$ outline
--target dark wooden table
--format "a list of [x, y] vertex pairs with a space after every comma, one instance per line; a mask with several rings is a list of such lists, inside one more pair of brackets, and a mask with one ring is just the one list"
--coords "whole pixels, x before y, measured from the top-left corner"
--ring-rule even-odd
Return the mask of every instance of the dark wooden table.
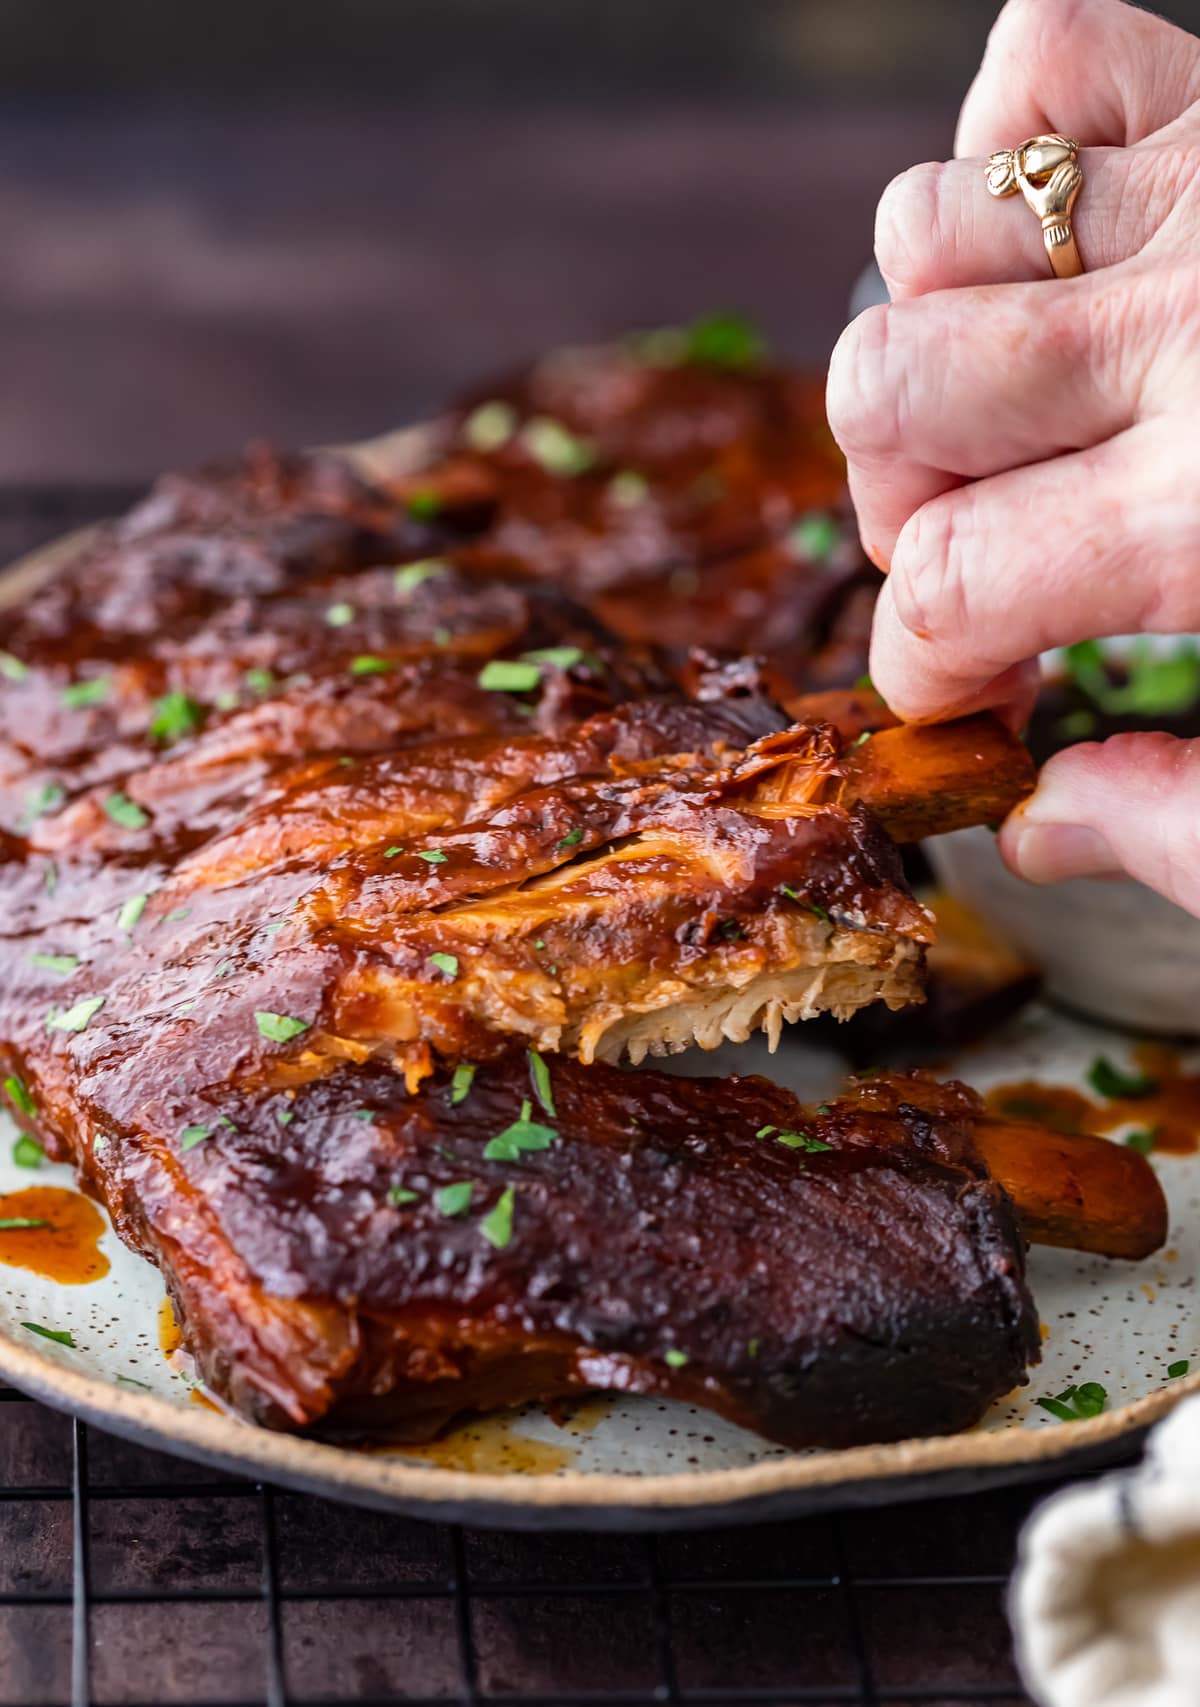
[[[894, 169], [947, 147], [952, 110], [631, 107], [621, 111], [401, 107], [354, 111], [45, 108], [0, 116], [0, 369], [0, 552], [6, 558], [115, 505], [160, 466], [226, 449], [261, 433], [295, 444], [365, 435], [427, 410], [452, 387], [540, 347], [735, 304], [760, 320], [782, 351], [819, 364], [838, 333], [853, 278], [869, 256], [872, 203]], [[102, 1437], [14, 1396], [0, 1406], [0, 1704], [365, 1702], [438, 1700], [834, 1703], [1021, 1703], [1002, 1609], [1017, 1529], [1034, 1496], [1021, 1491], [763, 1528], [660, 1538], [502, 1536], [400, 1522], [223, 1479]]]

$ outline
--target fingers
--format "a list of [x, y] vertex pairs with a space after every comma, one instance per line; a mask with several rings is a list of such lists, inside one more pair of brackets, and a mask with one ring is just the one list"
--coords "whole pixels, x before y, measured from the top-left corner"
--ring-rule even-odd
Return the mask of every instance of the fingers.
[[1162, 734], [1124, 734], [1102, 743], [1086, 743], [1055, 754], [1043, 769], [1036, 794], [1007, 820], [1000, 833], [1000, 849], [1013, 871], [1035, 883], [1050, 883], [1069, 877], [1129, 874], [1193, 913], [1200, 914], [1200, 741], [1184, 741]]
[[1010, 698], [1012, 666], [1051, 648], [1089, 638], [1139, 632], [1184, 633], [1200, 629], [1200, 583], [1193, 570], [1200, 544], [1200, 496], [1177, 477], [1183, 424], [1169, 420], [1139, 426], [1098, 447], [978, 481], [928, 502], [902, 530], [876, 611], [871, 654], [871, 679], [892, 709], [907, 720], [932, 719]]
[[900, 531], [921, 506], [962, 483], [1097, 443], [1126, 428], [1135, 415], [1143, 377], [1143, 354], [1129, 332], [1137, 324], [1141, 298], [1135, 283], [1117, 288], [1048, 280], [1031, 285], [972, 288], [935, 294], [866, 311], [847, 327], [831, 357], [826, 406], [833, 431], [847, 457], [850, 483], [865, 548], [880, 568], [889, 565]]
[[[973, 158], [915, 166], [891, 182], [878, 205], [875, 229], [876, 258], [893, 300], [973, 284], [1046, 280], [1049, 269], [1040, 226], [1019, 194], [999, 201], [986, 190], [985, 160]], [[1084, 186], [1071, 218], [1086, 269], [1093, 272], [1137, 255], [1178, 204], [1182, 171], [1195, 172], [1194, 157], [1176, 148], [1150, 146], [1137, 150], [1101, 149], [1083, 151]]]
[[981, 156], [1041, 133], [1066, 132], [1084, 145], [1127, 145], [1140, 141], [1171, 121], [1200, 96], [1200, 42], [1186, 32], [1120, 0], [1009, 0], [992, 28], [981, 67], [962, 106], [955, 146], [956, 155]]

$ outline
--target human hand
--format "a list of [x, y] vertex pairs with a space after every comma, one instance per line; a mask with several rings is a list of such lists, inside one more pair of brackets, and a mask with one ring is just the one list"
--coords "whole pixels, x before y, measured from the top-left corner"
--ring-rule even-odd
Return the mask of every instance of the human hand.
[[[1014, 724], [1025, 721], [1037, 683], [1036, 655], [1054, 646], [1130, 632], [1169, 634], [1200, 631], [1200, 41], [1118, 0], [1008, 0], [961, 114], [954, 161], [912, 168], [889, 186], [879, 206], [875, 246], [893, 302], [859, 316], [842, 335], [831, 364], [828, 401], [832, 427], [846, 453], [865, 549], [888, 576], [878, 603], [871, 663], [875, 684], [901, 716], [925, 720], [993, 705]], [[1010, 866], [1033, 881], [1128, 872], [1200, 914], [1200, 744], [1158, 735], [1124, 735], [1073, 747], [1050, 759], [1033, 799], [1004, 825], [999, 843]], [[1019, 197], [999, 202], [988, 194], [984, 159], [993, 150], [1060, 126], [1079, 140], [1085, 184], [1073, 216], [1087, 275], [1066, 281], [1049, 278], [1041, 230]]]

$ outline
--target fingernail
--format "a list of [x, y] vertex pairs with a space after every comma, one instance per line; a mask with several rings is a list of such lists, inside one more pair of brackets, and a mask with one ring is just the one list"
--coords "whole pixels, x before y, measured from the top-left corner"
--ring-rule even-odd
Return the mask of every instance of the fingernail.
[[1028, 881], [1039, 884], [1053, 883], [1070, 877], [1113, 875], [1121, 869], [1107, 838], [1091, 827], [1077, 824], [1036, 822], [1018, 816], [1007, 828], [1005, 852], [1016, 871]]

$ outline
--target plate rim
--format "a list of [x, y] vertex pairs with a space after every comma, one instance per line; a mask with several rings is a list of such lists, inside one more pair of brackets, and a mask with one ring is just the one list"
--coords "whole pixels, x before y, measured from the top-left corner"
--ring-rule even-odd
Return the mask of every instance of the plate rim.
[[[566, 1471], [552, 1473], [462, 1471], [365, 1453], [306, 1436], [269, 1430], [215, 1410], [181, 1406], [158, 1395], [128, 1392], [103, 1378], [62, 1365], [56, 1357], [21, 1344], [0, 1327], [0, 1376], [26, 1394], [109, 1430], [179, 1454], [214, 1461], [312, 1490], [333, 1490], [344, 1499], [435, 1518], [449, 1508], [501, 1523], [521, 1517], [595, 1524], [602, 1514], [627, 1513], [632, 1519], [688, 1521], [688, 1514], [756, 1512], [765, 1502], [905, 1498], [911, 1486], [939, 1477], [958, 1478], [992, 1474], [1009, 1481], [1070, 1468], [1073, 1461], [1115, 1454], [1188, 1396], [1200, 1393], [1200, 1370], [1099, 1416], [1036, 1430], [1021, 1427], [935, 1436], [772, 1459], [750, 1465], [654, 1474]], [[0, 608], [52, 576], [103, 524], [98, 522], [58, 537], [0, 569]], [[336, 446], [370, 478], [418, 461], [435, 428], [430, 422], [410, 425], [354, 444]]]

